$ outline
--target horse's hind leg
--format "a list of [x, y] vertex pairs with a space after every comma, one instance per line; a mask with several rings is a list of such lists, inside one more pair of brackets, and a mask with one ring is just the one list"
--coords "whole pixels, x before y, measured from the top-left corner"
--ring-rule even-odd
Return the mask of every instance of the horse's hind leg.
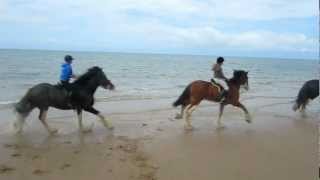
[[77, 109], [78, 122], [80, 131], [84, 133], [87, 133], [92, 131], [92, 129], [93, 125], [90, 125], [92, 126], [85, 128], [84, 126], [83, 128], [82, 117], [82, 109]]
[[181, 111], [179, 115], [178, 113], [175, 117], [175, 119], [182, 119], [183, 117], [184, 111], [186, 107], [187, 106], [183, 105], [181, 107]]
[[47, 114], [48, 108], [44, 108], [46, 109], [40, 109], [39, 119], [50, 134], [54, 134], [58, 132], [58, 130], [53, 128], [50, 128], [46, 121]]
[[104, 126], [105, 127], [111, 129], [113, 129], [113, 125], [112, 125], [111, 121], [107, 120], [101, 113], [92, 107], [87, 107], [89, 108], [85, 108], [84, 110], [94, 114], [97, 115]]
[[222, 123], [221, 122], [221, 116], [222, 118], [224, 108], [226, 104], [222, 102], [221, 104], [220, 102], [219, 116], [217, 122], [218, 127], [221, 128], [219, 127], [224, 127]]
[[191, 115], [192, 113], [196, 108], [199, 103], [195, 104], [190, 104], [186, 107], [184, 113], [185, 111], [185, 113], [184, 117], [185, 115], [186, 124], [185, 129], [188, 130], [192, 130], [193, 128], [193, 126], [191, 124]]

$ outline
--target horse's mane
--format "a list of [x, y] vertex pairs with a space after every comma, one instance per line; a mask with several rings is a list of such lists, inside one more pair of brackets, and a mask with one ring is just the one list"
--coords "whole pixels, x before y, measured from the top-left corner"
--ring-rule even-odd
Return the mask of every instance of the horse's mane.
[[96, 66], [93, 67], [88, 69], [89, 70], [74, 81], [75, 84], [83, 84], [87, 82], [89, 80], [95, 75], [99, 72], [103, 70], [100, 67]]
[[233, 75], [233, 77], [228, 81], [231, 83], [238, 83], [239, 79], [240, 81], [241, 76], [245, 74], [245, 71], [241, 70], [234, 70]]

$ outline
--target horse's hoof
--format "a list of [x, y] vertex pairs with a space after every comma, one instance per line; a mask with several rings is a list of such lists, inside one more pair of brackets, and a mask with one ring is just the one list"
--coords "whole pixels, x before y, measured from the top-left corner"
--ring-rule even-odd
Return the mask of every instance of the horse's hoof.
[[84, 133], [88, 133], [92, 132], [92, 128], [84, 128], [80, 130], [82, 131], [80, 132]]
[[22, 134], [22, 129], [19, 127], [18, 123], [14, 123], [13, 125], [13, 129], [14, 133], [20, 135], [18, 134]]
[[48, 132], [52, 135], [57, 134], [58, 133], [58, 129], [52, 129]]
[[176, 114], [175, 119], [182, 119], [184, 117], [180, 114]]
[[110, 130], [113, 130], [114, 128], [114, 126], [109, 122], [107, 123], [106, 124], [105, 122], [104, 127]]
[[110, 125], [106, 127], [110, 130], [114, 130], [114, 126]]
[[185, 130], [189, 131], [192, 130], [193, 130], [193, 126], [189, 125], [185, 125]]
[[22, 130], [14, 130], [14, 134], [19, 135], [23, 134], [22, 133]]
[[226, 128], [226, 126], [222, 124], [220, 124], [217, 126], [217, 130], [221, 130]]
[[252, 119], [250, 115], [246, 115], [246, 122], [248, 123], [252, 123]]

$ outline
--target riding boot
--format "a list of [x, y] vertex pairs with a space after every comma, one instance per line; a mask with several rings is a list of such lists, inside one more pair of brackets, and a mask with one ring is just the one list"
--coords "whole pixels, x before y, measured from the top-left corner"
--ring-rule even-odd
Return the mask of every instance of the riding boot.
[[74, 106], [72, 104], [72, 100], [71, 95], [72, 97], [72, 92], [68, 91], [67, 94], [67, 102], [69, 107], [71, 108]]
[[224, 88], [220, 93], [217, 98], [219, 102], [220, 101], [221, 102], [222, 101], [226, 98], [228, 91], [227, 92]]

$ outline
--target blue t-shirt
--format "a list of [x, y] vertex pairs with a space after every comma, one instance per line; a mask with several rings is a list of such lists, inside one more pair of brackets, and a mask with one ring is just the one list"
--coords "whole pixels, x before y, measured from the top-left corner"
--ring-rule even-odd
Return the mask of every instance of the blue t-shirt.
[[60, 80], [63, 81], [67, 81], [67, 83], [70, 79], [72, 75], [72, 69], [71, 64], [67, 63], [65, 63], [61, 65], [61, 71]]

